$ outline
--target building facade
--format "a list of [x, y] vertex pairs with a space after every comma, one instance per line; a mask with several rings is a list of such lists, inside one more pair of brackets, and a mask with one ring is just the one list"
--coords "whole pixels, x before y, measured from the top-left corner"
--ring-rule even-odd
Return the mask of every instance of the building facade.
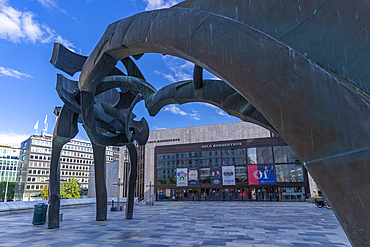
[[17, 171], [19, 158], [20, 150], [19, 148], [15, 148], [8, 146], [0, 146], [0, 182], [3, 181], [15, 182], [17, 177]]
[[[48, 183], [50, 167], [52, 140], [52, 135], [43, 134], [41, 135], [33, 135], [25, 141], [21, 143], [15, 193], [16, 200], [32, 200], [32, 197], [37, 197]], [[89, 168], [94, 165], [93, 152], [91, 143], [83, 140], [72, 139], [69, 143], [65, 144], [61, 152], [60, 161], [60, 177], [62, 183], [73, 178], [77, 179], [83, 189], [88, 189], [89, 173]], [[112, 147], [107, 147], [106, 154], [106, 159], [108, 163], [118, 159], [118, 148]]]
[[243, 122], [232, 123], [152, 131], [151, 130], [148, 142], [145, 148], [145, 173], [144, 177], [145, 193], [145, 198], [150, 198], [148, 185], [153, 183], [157, 200], [239, 200], [243, 201], [256, 200], [304, 201], [310, 194], [309, 181], [307, 172], [291, 148], [284, 142], [265, 129], [254, 124]]

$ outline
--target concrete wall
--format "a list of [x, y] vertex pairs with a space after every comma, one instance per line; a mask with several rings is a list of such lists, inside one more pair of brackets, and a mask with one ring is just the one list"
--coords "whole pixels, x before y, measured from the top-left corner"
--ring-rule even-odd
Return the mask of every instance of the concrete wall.
[[[113, 185], [113, 183], [118, 181], [119, 162], [117, 161], [113, 161], [115, 162], [107, 163], [106, 166], [106, 179], [107, 193], [108, 197], [117, 197], [117, 185]], [[94, 166], [91, 166], [89, 172], [89, 181], [88, 198], [95, 198], [95, 175]]]

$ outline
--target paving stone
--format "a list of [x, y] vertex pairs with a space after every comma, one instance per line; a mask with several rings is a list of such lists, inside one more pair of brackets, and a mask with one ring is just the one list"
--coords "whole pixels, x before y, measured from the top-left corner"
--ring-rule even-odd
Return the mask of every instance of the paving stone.
[[89, 246], [128, 246], [132, 247], [179, 246], [185, 247], [200, 246], [227, 246], [232, 247], [239, 246], [248, 247], [291, 246], [351, 246], [347, 238], [332, 211], [319, 209], [313, 204], [293, 202], [155, 202], [154, 206], [144, 205], [135, 205], [134, 212], [134, 218], [130, 220], [125, 220], [125, 211], [108, 212], [109, 221], [95, 221], [95, 207], [73, 208], [60, 210], [65, 215], [59, 229], [47, 229], [47, 225], [31, 225], [33, 212], [0, 216], [0, 246], [76, 246], [80, 247]]

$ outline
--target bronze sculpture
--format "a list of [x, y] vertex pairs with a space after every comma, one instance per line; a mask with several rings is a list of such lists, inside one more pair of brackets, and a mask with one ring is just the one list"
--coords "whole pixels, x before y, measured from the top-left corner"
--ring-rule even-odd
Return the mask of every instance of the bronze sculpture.
[[[259, 124], [274, 132], [292, 147], [325, 194], [352, 244], [356, 246], [370, 245], [370, 197], [366, 192], [370, 186], [369, 161], [369, 140], [370, 92], [368, 66], [369, 37], [367, 33], [368, 17], [362, 13], [370, 9], [370, 4], [366, 2], [349, 3], [343, 0], [294, 1], [242, 0], [238, 1], [214, 0], [187, 0], [171, 8], [141, 13], [113, 23], [107, 29], [91, 55], [84, 61], [78, 84], [82, 119], [92, 142], [102, 145], [109, 143], [103, 134], [96, 131], [97, 121], [93, 121], [94, 98], [101, 82], [107, 82], [112, 89], [124, 81], [127, 85], [134, 81], [142, 90], [135, 95], [141, 94], [149, 111], [155, 114], [165, 102], [182, 103], [201, 99], [227, 108], [229, 113]], [[166, 91], [150, 92], [151, 87], [144, 83], [145, 79], [129, 57], [139, 58], [145, 53], [158, 53], [172, 55], [195, 63], [194, 76], [192, 84], [182, 82], [177, 85], [170, 85]], [[209, 97], [201, 92], [210, 83], [201, 79], [202, 69], [206, 69], [226, 82], [234, 91], [225, 88], [223, 96], [219, 98]], [[124, 78], [114, 67], [119, 60], [132, 66], [131, 75], [136, 78]], [[103, 107], [107, 114], [115, 114], [113, 108]], [[75, 121], [71, 113], [63, 113], [71, 121]], [[123, 144], [122, 137], [116, 137], [116, 143]]]

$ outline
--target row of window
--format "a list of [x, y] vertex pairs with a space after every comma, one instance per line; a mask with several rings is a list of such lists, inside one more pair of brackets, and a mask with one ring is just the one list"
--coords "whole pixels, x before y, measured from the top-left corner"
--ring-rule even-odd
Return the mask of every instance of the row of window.
[[[6, 171], [0, 171], [0, 176], [3, 177], [15, 177], [17, 173], [17, 172], [8, 171], [10, 172]], [[5, 180], [0, 180], [3, 181]]]
[[259, 147], [235, 149], [219, 150], [191, 152], [173, 153], [163, 154], [157, 154], [157, 168], [167, 168], [198, 167], [221, 166], [232, 165], [255, 164], [278, 163], [288, 163], [299, 162], [299, 159], [292, 149], [288, 146], [275, 146], [273, 147]]
[[[87, 148], [78, 146], [70, 145], [65, 145], [64, 144], [63, 149], [75, 150], [79, 151], [83, 151], [92, 153], [93, 151], [93, 149], [91, 148]], [[51, 149], [42, 148], [36, 147], [32, 147], [31, 150], [32, 152], [36, 152], [51, 153]], [[32, 140], [32, 142], [33, 144], [49, 146], [50, 146], [51, 148], [52, 144], [51, 142], [36, 140]], [[91, 147], [91, 145], [90, 143], [86, 143], [74, 141], [71, 141], [70, 143], [78, 145], [86, 146]], [[108, 150], [113, 150], [118, 151], [117, 147], [116, 149], [110, 147], [105, 148]], [[109, 151], [107, 151], [106, 154], [109, 155], [113, 155], [113, 152]], [[61, 151], [64, 152], [66, 151]]]
[[[276, 164], [275, 167], [276, 182], [304, 182], [303, 168], [301, 164]], [[176, 177], [177, 169], [164, 169], [160, 170], [157, 170], [156, 179], [157, 185], [166, 184], [176, 184]], [[248, 183], [248, 164], [243, 166], [235, 166], [235, 180], [236, 184], [241, 183]], [[198, 171], [199, 177], [199, 184], [210, 184], [211, 182], [212, 168], [194, 168]]]
[[63, 171], [62, 170], [61, 175], [70, 176], [87, 176], [87, 177], [89, 176], [89, 172], [83, 172], [67, 171]]
[[43, 160], [49, 160], [50, 162], [51, 158], [50, 156], [42, 155], [35, 155], [31, 154], [30, 157], [30, 159]]
[[29, 163], [29, 167], [41, 167], [48, 168], [50, 167], [50, 163], [40, 162], [30, 161]]
[[27, 180], [29, 182], [47, 182], [48, 178], [49, 177], [28, 177]]
[[12, 177], [2, 176], [0, 177], [0, 181], [7, 181], [12, 182], [16, 181], [16, 176]]
[[49, 170], [45, 170], [33, 169], [29, 169], [28, 172], [28, 174], [32, 174], [43, 175], [47, 175], [49, 174]]
[[0, 166], [0, 170], [17, 170], [17, 166]]
[[60, 158], [60, 161], [63, 162], [67, 162], [81, 164], [94, 164], [94, 161], [92, 160], [79, 159], [65, 158]]
[[89, 170], [89, 167], [87, 166], [85, 166], [71, 165], [65, 164], [60, 165], [62, 166], [62, 169], [69, 169], [84, 170]]
[[14, 161], [4, 160], [0, 160], [0, 166], [3, 165], [17, 165], [18, 163], [18, 161]]

